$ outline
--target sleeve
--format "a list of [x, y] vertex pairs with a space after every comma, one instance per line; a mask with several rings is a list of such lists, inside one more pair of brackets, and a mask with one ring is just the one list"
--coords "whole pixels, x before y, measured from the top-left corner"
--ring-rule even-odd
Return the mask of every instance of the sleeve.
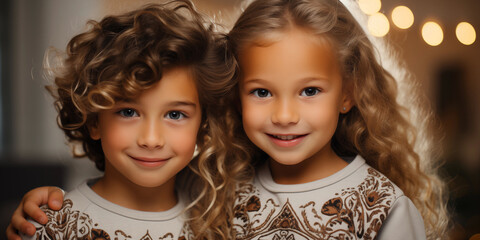
[[382, 240], [400, 240], [408, 239], [415, 240], [426, 239], [425, 227], [421, 215], [412, 202], [407, 196], [403, 196], [398, 198], [392, 207], [389, 214], [386, 219], [381, 228], [377, 237], [377, 239]]

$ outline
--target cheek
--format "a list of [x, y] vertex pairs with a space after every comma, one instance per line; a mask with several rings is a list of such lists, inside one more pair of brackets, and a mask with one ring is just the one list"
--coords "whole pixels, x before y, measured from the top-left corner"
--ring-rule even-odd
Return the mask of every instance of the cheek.
[[199, 126], [195, 124], [196, 125], [192, 125], [177, 129], [170, 129], [168, 136], [168, 140], [172, 149], [179, 155], [183, 155], [190, 159], [194, 152], [195, 148], [196, 142]]
[[316, 126], [316, 128], [323, 128], [330, 132], [334, 132], [336, 128], [339, 116], [338, 106], [337, 101], [331, 100], [333, 101], [326, 101], [316, 104], [301, 106], [304, 118], [313, 126]]
[[242, 100], [242, 116], [243, 126], [246, 131], [250, 130], [250, 129], [258, 127], [264, 122], [265, 118], [267, 115], [267, 110], [264, 106], [257, 104], [252, 103], [246, 100]]
[[136, 129], [132, 126], [126, 127], [122, 125], [116, 123], [113, 121], [108, 124], [102, 124], [100, 132], [101, 136], [101, 141], [104, 148], [121, 148], [130, 146], [135, 139], [136, 133]]

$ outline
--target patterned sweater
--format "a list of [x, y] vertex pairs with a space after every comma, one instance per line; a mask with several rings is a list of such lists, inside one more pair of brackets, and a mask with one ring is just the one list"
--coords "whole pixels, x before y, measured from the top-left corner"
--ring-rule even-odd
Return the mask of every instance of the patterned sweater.
[[236, 239], [263, 239], [284, 240], [317, 239], [426, 239], [424, 226], [422, 218], [410, 199], [404, 195], [399, 188], [383, 175], [365, 163], [363, 157], [357, 156], [348, 166], [336, 173], [326, 178], [304, 184], [282, 185], [274, 182], [267, 164], [260, 168], [252, 184], [241, 186], [238, 191], [235, 206], [235, 217], [233, 226], [236, 233]]
[[181, 201], [171, 209], [163, 212], [147, 212], [128, 209], [112, 203], [102, 198], [93, 191], [90, 187], [98, 179], [92, 179], [83, 183], [71, 192], [67, 193], [61, 210], [57, 211], [51, 210], [46, 207], [41, 207], [46, 213], [49, 220], [47, 224], [43, 226], [33, 221], [32, 222], [37, 227], [35, 235], [31, 237], [24, 235], [22, 239], [55, 239], [59, 240], [82, 239], [115, 239], [122, 240], [126, 239], [145, 240], [155, 239], [164, 240], [193, 239], [192, 234], [185, 222], [183, 214], [185, 203]]

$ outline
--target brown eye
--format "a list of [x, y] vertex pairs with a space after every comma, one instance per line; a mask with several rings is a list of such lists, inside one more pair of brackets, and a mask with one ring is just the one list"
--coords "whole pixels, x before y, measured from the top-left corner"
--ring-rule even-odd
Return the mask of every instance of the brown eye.
[[320, 91], [318, 88], [312, 87], [308, 87], [303, 90], [302, 89], [301, 96], [305, 96], [310, 97], [308, 96], [313, 96], [317, 95]]
[[256, 97], [263, 98], [270, 97], [271, 95], [271, 94], [268, 90], [264, 89], [256, 89], [251, 92], [251, 93], [255, 95]]

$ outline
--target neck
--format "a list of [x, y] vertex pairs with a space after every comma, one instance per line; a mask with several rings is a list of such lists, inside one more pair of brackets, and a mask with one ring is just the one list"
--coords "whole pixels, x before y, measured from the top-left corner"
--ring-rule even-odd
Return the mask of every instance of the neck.
[[306, 183], [322, 179], [332, 175], [347, 166], [349, 164], [342, 159], [329, 147], [321, 151], [297, 164], [293, 165], [284, 165], [277, 162], [273, 159], [269, 159], [270, 170], [274, 181], [279, 184], [297, 184]]
[[172, 178], [162, 185], [157, 187], [147, 187], [139, 186], [123, 176], [117, 176], [121, 173], [106, 170], [104, 176], [92, 186], [92, 190], [105, 199], [123, 207], [135, 210], [153, 212], [159, 212], [168, 210], [174, 207], [178, 201], [175, 191], [175, 178]]

